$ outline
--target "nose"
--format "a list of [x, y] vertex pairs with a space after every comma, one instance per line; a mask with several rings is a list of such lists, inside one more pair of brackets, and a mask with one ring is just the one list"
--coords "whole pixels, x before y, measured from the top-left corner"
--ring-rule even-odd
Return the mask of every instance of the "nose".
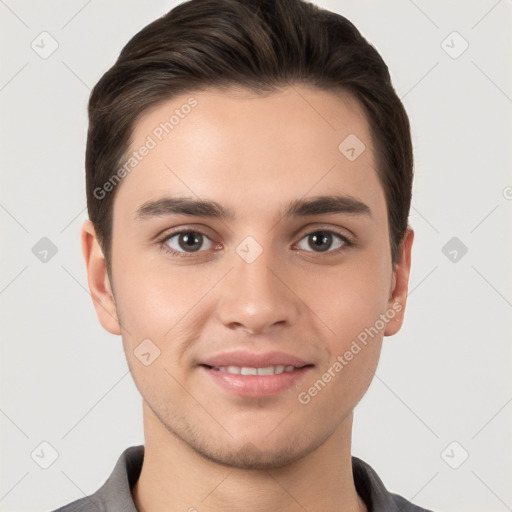
[[233, 259], [234, 267], [223, 280], [216, 309], [219, 320], [227, 327], [231, 329], [238, 329], [253, 334], [265, 334], [274, 329], [294, 325], [299, 318], [301, 305], [300, 298], [294, 293], [292, 280], [290, 272], [284, 271], [271, 256], [269, 251], [264, 251], [255, 261], [248, 263], [236, 254]]

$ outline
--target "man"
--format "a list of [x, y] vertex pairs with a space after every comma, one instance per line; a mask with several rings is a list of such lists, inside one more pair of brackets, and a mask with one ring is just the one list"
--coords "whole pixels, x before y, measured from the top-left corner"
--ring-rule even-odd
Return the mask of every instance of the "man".
[[103, 328], [122, 338], [130, 370], [143, 399], [145, 445], [126, 449], [106, 483], [98, 492], [58, 510], [139, 511], [418, 511], [424, 510], [389, 492], [371, 467], [351, 454], [352, 411], [367, 390], [377, 366], [383, 337], [395, 334], [401, 328], [406, 302], [413, 232], [408, 223], [412, 181], [412, 146], [407, 115], [391, 84], [386, 64], [347, 19], [299, 0], [193, 0], [180, 5], [136, 34], [93, 90], [90, 100], [86, 164], [89, 219], [82, 228], [82, 243], [94, 305]]

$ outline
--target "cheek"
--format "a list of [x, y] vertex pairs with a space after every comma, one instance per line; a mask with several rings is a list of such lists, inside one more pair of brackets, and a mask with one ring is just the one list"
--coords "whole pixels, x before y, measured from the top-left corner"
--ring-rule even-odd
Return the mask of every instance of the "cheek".
[[190, 273], [181, 269], [172, 269], [168, 266], [134, 257], [120, 259], [114, 263], [115, 273], [114, 279], [116, 292], [116, 304], [124, 318], [126, 329], [130, 331], [147, 329], [148, 332], [142, 334], [148, 335], [150, 331], [160, 337], [168, 331], [198, 300], [204, 293], [204, 289], [207, 283], [204, 279], [192, 278]]
[[382, 313], [386, 312], [391, 275], [381, 263], [374, 264], [369, 258], [367, 265], [361, 259], [357, 263], [341, 266], [335, 271], [323, 276], [317, 275], [315, 281], [311, 286], [305, 302], [312, 311], [329, 329], [336, 350], [342, 350], [347, 343], [358, 336], [361, 331], [374, 325]]
[[343, 416], [357, 405], [368, 388], [371, 382], [378, 363], [382, 343], [382, 339], [376, 338], [365, 345], [356, 340], [347, 346], [344, 351], [337, 355], [330, 365], [325, 368], [317, 379], [309, 383], [309, 388], [305, 389], [305, 393], [311, 396], [315, 394], [319, 398], [318, 407], [323, 414], [330, 415], [333, 411], [332, 406], [337, 404], [339, 408], [336, 413]]
[[317, 304], [313, 311], [329, 329], [321, 328], [327, 334], [322, 341], [328, 353], [327, 359], [312, 378], [301, 387], [299, 401], [304, 405], [314, 400], [319, 411], [332, 411], [333, 404], [340, 404], [335, 413], [341, 417], [354, 408], [368, 388], [377, 366], [381, 349], [385, 323], [381, 319], [381, 315], [385, 313], [387, 304], [386, 300], [387, 280], [375, 272], [369, 270], [366, 278], [354, 273], [340, 274], [337, 279], [326, 281], [323, 294], [318, 289], [315, 296], [311, 298], [311, 304]]
[[178, 271], [170, 272], [169, 269], [157, 268], [134, 258], [130, 260], [126, 258], [117, 265], [114, 280], [116, 284], [116, 304], [122, 323], [122, 338], [125, 354], [136, 385], [142, 395], [150, 403], [156, 404], [158, 396], [165, 390], [164, 394], [174, 400], [179, 394], [179, 387], [173, 379], [182, 380], [180, 365], [182, 342], [196, 338], [202, 324], [198, 318], [195, 307], [208, 288], [208, 279], [191, 280]]

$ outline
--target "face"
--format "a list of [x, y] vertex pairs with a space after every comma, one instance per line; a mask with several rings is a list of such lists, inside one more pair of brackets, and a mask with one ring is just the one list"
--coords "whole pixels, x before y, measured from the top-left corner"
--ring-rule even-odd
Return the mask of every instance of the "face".
[[[112, 278], [96, 310], [105, 329], [121, 335], [131, 372], [148, 410], [147, 422], [174, 435], [207, 458], [239, 467], [277, 467], [309, 454], [350, 422], [352, 410], [366, 391], [376, 367], [384, 335], [394, 334], [401, 325], [407, 284], [412, 232], [396, 268], [391, 261], [386, 200], [376, 172], [376, 158], [369, 128], [359, 103], [349, 96], [296, 85], [264, 96], [238, 90], [224, 91], [209, 90], [179, 96], [150, 110], [136, 125], [130, 151], [151, 147], [122, 180], [113, 205]], [[89, 280], [93, 287], [106, 275], [91, 225], [83, 227], [90, 236]], [[179, 112], [171, 129], [165, 123], [177, 108]], [[110, 305], [109, 287], [114, 287]]]

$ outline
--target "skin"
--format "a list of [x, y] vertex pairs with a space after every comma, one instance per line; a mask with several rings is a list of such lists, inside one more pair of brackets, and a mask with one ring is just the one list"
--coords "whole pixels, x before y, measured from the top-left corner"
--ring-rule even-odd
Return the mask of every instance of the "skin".
[[[88, 283], [100, 322], [109, 333], [121, 334], [132, 375], [143, 399], [145, 457], [140, 478], [132, 491], [140, 511], [185, 510], [212, 511], [229, 510], [261, 511], [367, 510], [354, 487], [351, 462], [351, 433], [354, 408], [366, 392], [378, 363], [383, 337], [395, 334], [402, 325], [410, 270], [413, 230], [407, 230], [396, 265], [392, 266], [385, 195], [375, 170], [376, 160], [368, 124], [359, 103], [349, 96], [297, 85], [263, 96], [241, 90], [205, 90], [193, 93], [199, 104], [121, 181], [113, 206], [112, 283], [91, 221], [83, 223], [82, 244], [88, 272]], [[256, 352], [277, 350], [296, 355], [314, 365], [295, 386], [268, 397], [240, 397], [216, 385], [197, 365], [205, 357], [238, 348]], [[175, 214], [136, 219], [136, 211], [142, 204], [165, 196], [213, 200], [234, 211], [234, 220]], [[402, 308], [307, 405], [300, 403], [297, 394], [308, 390], [364, 330], [394, 306]], [[367, 205], [372, 214], [326, 213], [301, 217], [282, 217], [283, 208], [291, 201], [335, 194], [349, 196]], [[193, 94], [186, 94], [163, 103], [150, 110], [136, 123], [131, 149], [139, 148], [156, 127]], [[179, 250], [179, 235], [164, 243], [157, 235], [181, 229], [198, 230], [206, 235], [199, 251], [175, 257], [164, 250], [166, 245]], [[337, 148], [349, 134], [355, 134], [367, 147], [355, 161], [349, 161]], [[354, 243], [348, 247], [334, 235], [328, 249], [320, 252], [308, 235], [319, 230], [342, 234]], [[146, 367], [133, 352], [147, 337], [160, 349], [160, 356]], [[248, 235], [254, 238], [264, 251], [250, 264], [235, 251]]]

